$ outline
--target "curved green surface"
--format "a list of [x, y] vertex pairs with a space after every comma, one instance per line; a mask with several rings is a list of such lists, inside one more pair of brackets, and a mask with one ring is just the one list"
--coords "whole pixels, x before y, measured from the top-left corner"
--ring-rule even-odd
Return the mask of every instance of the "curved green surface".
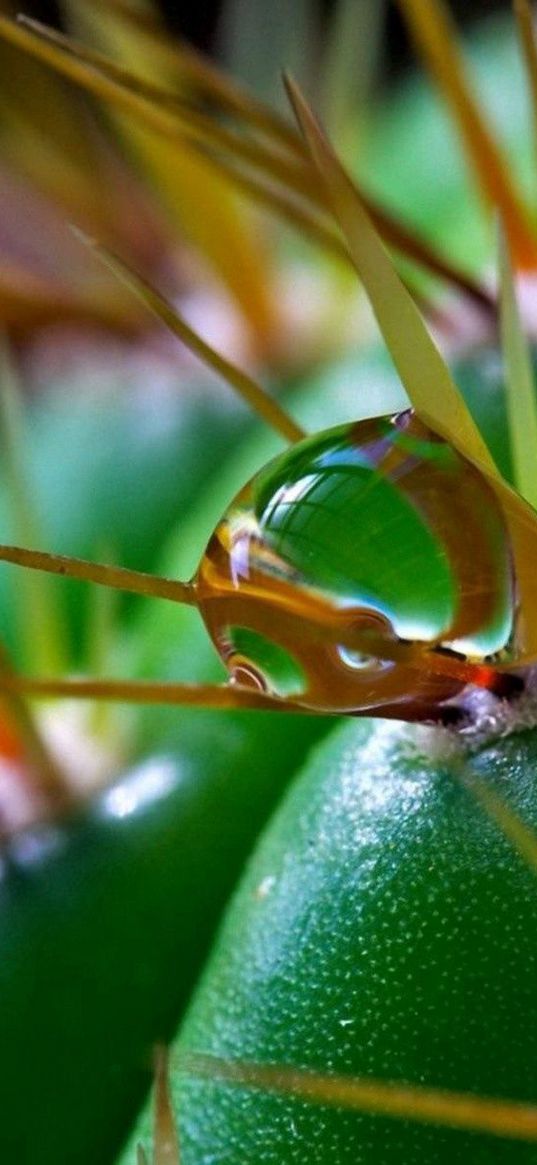
[[298, 718], [291, 729], [287, 717], [270, 718], [270, 750], [266, 746], [266, 717], [200, 713], [189, 720], [182, 714], [184, 746], [140, 762], [71, 823], [17, 837], [11, 848], [0, 883], [0, 1089], [5, 1117], [0, 1124], [0, 1160], [32, 1165], [86, 1165], [112, 1160], [151, 1080], [151, 1049], [156, 1040], [170, 1039], [204, 960], [218, 918], [256, 835], [322, 722]]
[[[416, 731], [393, 723], [344, 723], [320, 746], [273, 820], [234, 899], [214, 953], [175, 1050], [310, 1069], [324, 1073], [367, 1076], [481, 1095], [534, 1102], [537, 1089], [537, 875], [477, 801], [470, 782], [481, 781], [531, 829], [537, 828], [537, 733], [529, 732], [498, 742], [471, 760], [440, 759], [446, 736], [433, 729]], [[200, 1165], [208, 1161], [255, 1165], [328, 1162], [332, 1165], [411, 1165], [471, 1161], [473, 1165], [535, 1165], [537, 1144], [350, 1112], [197, 1077], [174, 1068], [173, 1087], [182, 1138], [182, 1165]]]

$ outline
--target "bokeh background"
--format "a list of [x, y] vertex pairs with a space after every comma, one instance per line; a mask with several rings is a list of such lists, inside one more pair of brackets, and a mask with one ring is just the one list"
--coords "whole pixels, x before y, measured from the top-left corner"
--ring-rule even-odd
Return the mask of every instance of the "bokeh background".
[[[174, 0], [161, 0], [159, 7], [171, 30], [185, 37], [198, 47], [212, 53], [217, 52], [222, 30], [222, 0], [206, 0], [202, 3], [185, 3]], [[408, 39], [401, 20], [397, 13], [386, 5], [385, 23], [384, 62], [387, 73], [391, 74], [407, 64], [411, 57]], [[475, 24], [491, 13], [511, 7], [505, 0], [452, 0], [450, 7], [459, 22], [465, 26]], [[52, 23], [61, 24], [61, 6], [49, 0], [29, 0], [21, 7], [24, 11]], [[256, 5], [247, 0], [235, 0], [235, 4], [227, 2], [226, 7], [228, 14], [234, 7], [237, 12], [255, 9]], [[317, 8], [328, 19], [332, 8], [330, 0], [318, 1]], [[260, 15], [264, 9], [265, 20], [269, 14], [267, 6], [257, 5]], [[292, 0], [279, 0], [279, 4], [285, 3], [297, 7]]]

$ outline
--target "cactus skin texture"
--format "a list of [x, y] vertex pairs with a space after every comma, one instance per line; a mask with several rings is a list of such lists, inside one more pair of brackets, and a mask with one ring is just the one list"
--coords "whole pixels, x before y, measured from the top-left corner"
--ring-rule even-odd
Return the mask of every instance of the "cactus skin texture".
[[375, 723], [346, 722], [320, 746], [276, 814], [243, 879], [171, 1060], [176, 1066], [172, 1086], [179, 1115], [183, 1165], [212, 1161], [256, 1165], [328, 1162], [332, 1165], [428, 1165], [471, 1161], [473, 1165], [528, 1165], [537, 1161], [537, 1142], [505, 1135], [331, 1107], [281, 1093], [200, 1075], [187, 1064], [192, 1053], [260, 1064], [285, 1065], [338, 1076], [369, 1078], [531, 1103], [537, 1088], [537, 871], [532, 865], [532, 830], [537, 824], [537, 732], [524, 731], [465, 755], [444, 730]]

